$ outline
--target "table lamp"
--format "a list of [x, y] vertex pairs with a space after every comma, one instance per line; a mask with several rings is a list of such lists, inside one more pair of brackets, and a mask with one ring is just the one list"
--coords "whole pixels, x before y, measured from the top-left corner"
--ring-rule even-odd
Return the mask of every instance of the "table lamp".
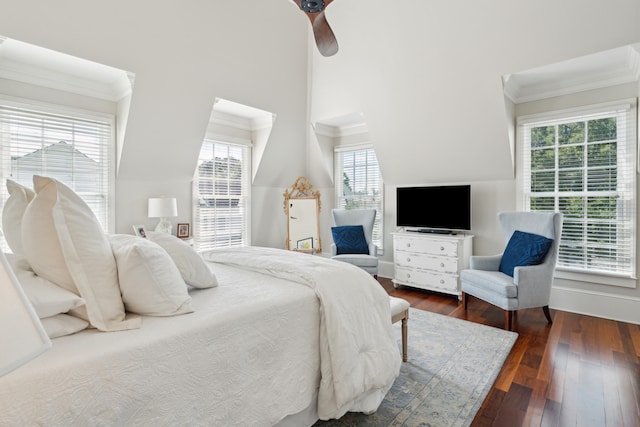
[[177, 203], [176, 198], [162, 197], [158, 198], [148, 198], [148, 218], [161, 218], [154, 231], [171, 234], [172, 225], [168, 217], [177, 217]]
[[51, 342], [31, 304], [23, 291], [4, 254], [0, 252], [0, 377], [12, 371], [36, 357], [51, 347]]

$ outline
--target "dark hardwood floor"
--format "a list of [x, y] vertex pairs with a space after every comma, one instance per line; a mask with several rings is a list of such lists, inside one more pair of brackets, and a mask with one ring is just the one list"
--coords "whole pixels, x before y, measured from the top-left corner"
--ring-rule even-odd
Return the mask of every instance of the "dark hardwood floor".
[[[495, 383], [471, 426], [579, 426], [640, 427], [640, 325], [614, 321], [551, 309], [554, 324], [548, 325], [542, 309], [528, 309], [519, 312], [515, 329], [519, 336]], [[504, 316], [502, 310], [471, 296], [466, 314], [456, 297], [403, 287], [395, 289], [390, 279], [378, 278], [389, 294], [405, 298], [412, 307], [503, 329]]]

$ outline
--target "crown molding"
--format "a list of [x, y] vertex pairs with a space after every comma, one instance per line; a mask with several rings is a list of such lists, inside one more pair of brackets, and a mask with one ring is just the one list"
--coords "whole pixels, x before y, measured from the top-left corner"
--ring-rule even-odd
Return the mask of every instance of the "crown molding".
[[505, 96], [515, 103], [522, 103], [623, 84], [637, 82], [640, 78], [640, 52], [637, 44], [635, 44], [563, 62], [503, 76], [503, 88]]
[[101, 99], [115, 102], [132, 93], [134, 75], [125, 71], [69, 55], [14, 40], [0, 35], [0, 78]]
[[0, 66], [0, 78], [6, 79], [49, 88], [97, 98], [112, 101], [117, 101], [131, 92], [131, 87], [130, 80], [124, 71], [120, 79], [109, 83], [97, 81], [41, 68], [5, 59]]
[[211, 117], [210, 122], [219, 125], [221, 125], [247, 131], [256, 131], [271, 128], [276, 117], [276, 114], [266, 113], [266, 114], [254, 117], [248, 117], [225, 112], [215, 110]]
[[317, 122], [312, 126], [316, 134], [330, 137], [334, 138], [338, 138], [355, 135], [362, 134], [368, 132], [368, 129], [365, 123], [345, 126], [334, 126]]
[[222, 125], [246, 131], [255, 131], [272, 128], [277, 115], [274, 113], [239, 103], [220, 98], [214, 100], [213, 110], [210, 118], [210, 122], [215, 124]]
[[344, 137], [362, 134], [368, 132], [368, 128], [363, 116], [360, 112], [351, 114], [331, 119], [318, 121], [312, 124], [315, 134], [336, 138]]

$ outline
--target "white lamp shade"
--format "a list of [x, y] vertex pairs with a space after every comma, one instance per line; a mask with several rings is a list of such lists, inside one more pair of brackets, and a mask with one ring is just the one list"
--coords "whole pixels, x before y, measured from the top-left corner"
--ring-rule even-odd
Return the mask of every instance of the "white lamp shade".
[[152, 218], [173, 217], [177, 217], [177, 203], [176, 198], [166, 198], [163, 197], [159, 198], [148, 198], [148, 217]]
[[0, 376], [4, 375], [36, 357], [52, 346], [51, 342], [31, 304], [24, 293], [4, 254], [0, 252]]

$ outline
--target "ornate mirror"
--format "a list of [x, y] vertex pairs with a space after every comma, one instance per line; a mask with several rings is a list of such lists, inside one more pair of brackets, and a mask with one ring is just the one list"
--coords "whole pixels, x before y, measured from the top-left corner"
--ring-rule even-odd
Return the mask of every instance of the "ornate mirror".
[[284, 194], [284, 212], [287, 217], [287, 236], [285, 244], [286, 249], [301, 251], [312, 253], [321, 253], [321, 247], [319, 228], [320, 196], [319, 190], [312, 190], [312, 186], [305, 177], [298, 177], [290, 189], [285, 189]]

